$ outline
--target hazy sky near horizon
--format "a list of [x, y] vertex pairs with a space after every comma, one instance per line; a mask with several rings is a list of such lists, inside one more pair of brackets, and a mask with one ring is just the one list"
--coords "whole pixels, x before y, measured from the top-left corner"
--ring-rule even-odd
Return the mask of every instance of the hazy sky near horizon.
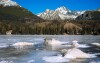
[[100, 8], [100, 0], [13, 0], [15, 1], [23, 7], [29, 10], [35, 14], [37, 14], [43, 12], [47, 9], [49, 9], [53, 10], [59, 7], [64, 6], [71, 10], [97, 10], [95, 9]]

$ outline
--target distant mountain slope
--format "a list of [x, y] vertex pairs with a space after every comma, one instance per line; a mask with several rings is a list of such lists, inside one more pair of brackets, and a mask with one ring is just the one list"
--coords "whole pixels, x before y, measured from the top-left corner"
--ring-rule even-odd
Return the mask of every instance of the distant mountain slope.
[[[25, 21], [23, 22], [28, 21], [37, 21], [42, 20], [42, 19], [38, 17], [31, 12], [17, 4], [17, 3], [10, 0], [1, 0], [0, 3], [0, 21], [14, 21], [12, 20], [17, 21]], [[11, 2], [9, 4], [5, 2]]]
[[63, 6], [61, 7], [60, 7], [55, 10], [51, 10], [47, 9], [45, 12], [41, 13], [38, 14], [38, 16], [44, 19], [51, 20], [64, 20], [69, 19], [73, 20], [74, 19], [78, 16], [84, 13], [84, 11], [71, 11], [65, 7]]
[[86, 11], [85, 13], [81, 15], [76, 18], [78, 20], [100, 20], [100, 11]]

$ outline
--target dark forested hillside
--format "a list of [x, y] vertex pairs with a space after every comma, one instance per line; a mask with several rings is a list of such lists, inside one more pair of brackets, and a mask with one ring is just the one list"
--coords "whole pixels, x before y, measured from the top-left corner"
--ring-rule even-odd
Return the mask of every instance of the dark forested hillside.
[[22, 7], [16, 6], [5, 6], [7, 7], [0, 6], [0, 21], [11, 21], [16, 22], [14, 21], [24, 22], [28, 22], [32, 21], [30, 22], [37, 21], [42, 20], [42, 19], [38, 17], [26, 9]]
[[81, 15], [76, 18], [78, 20], [100, 20], [100, 11], [86, 11], [85, 13]]

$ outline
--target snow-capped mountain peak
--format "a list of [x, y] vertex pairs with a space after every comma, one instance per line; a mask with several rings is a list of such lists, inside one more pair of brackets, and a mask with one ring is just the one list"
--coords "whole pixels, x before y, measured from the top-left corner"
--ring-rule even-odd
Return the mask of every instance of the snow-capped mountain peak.
[[62, 10], [66, 11], [67, 10], [66, 7], [62, 6], [58, 8], [57, 7], [56, 11], [61, 11]]
[[59, 12], [63, 14], [66, 14], [68, 12], [72, 12], [70, 10], [63, 6], [60, 7], [55, 10], [55, 11]]
[[44, 19], [51, 20], [61, 20], [70, 19], [74, 19], [78, 16], [84, 13], [83, 11], [77, 11], [75, 12], [70, 10], [63, 6], [62, 6], [54, 10], [52, 10], [46, 9], [46, 11], [38, 14], [37, 16], [38, 16]]
[[15, 2], [11, 0], [0, 0], [0, 5], [3, 5], [4, 7], [7, 6], [19, 6], [22, 7], [19, 5]]
[[49, 12], [51, 10], [47, 9], [46, 8], [46, 12]]

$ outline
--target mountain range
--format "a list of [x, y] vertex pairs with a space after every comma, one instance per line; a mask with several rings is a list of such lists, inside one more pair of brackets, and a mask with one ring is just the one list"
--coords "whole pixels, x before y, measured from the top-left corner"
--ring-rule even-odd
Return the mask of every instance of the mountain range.
[[37, 16], [38, 16], [44, 19], [49, 20], [61, 20], [72, 19], [70, 20], [76, 19], [76, 17], [84, 13], [86, 11], [72, 11], [63, 6], [60, 7], [54, 10], [50, 10], [48, 9], [44, 12], [38, 14]]
[[[62, 6], [54, 10], [46, 9], [46, 11], [38, 14], [36, 15], [31, 12], [28, 10], [22, 7], [18, 4], [15, 2], [11, 0], [0, 0], [0, 19], [3, 20], [10, 20], [10, 21], [14, 20], [14, 19], [20, 21], [24, 20], [25, 21], [32, 21], [30, 22], [35, 21], [39, 21], [44, 19], [45, 20], [77, 20], [75, 19], [79, 20], [77, 19], [82, 20], [95, 20], [95, 19], [99, 20], [100, 17], [98, 17], [100, 14], [100, 8], [98, 8], [98, 9], [94, 11], [95, 10], [87, 11], [88, 10], [80, 11], [72, 11], [67, 8], [64, 6]], [[12, 20], [11, 20], [9, 19], [13, 19]]]

